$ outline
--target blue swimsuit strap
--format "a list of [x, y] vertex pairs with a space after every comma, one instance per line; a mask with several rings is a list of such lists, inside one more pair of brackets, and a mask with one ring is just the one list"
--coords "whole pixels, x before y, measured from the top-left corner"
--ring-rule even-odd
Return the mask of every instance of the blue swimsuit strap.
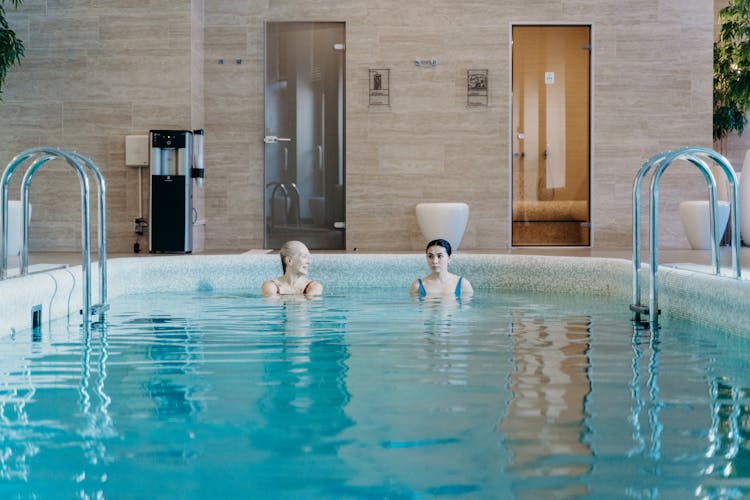
[[[459, 277], [455, 291], [456, 298], [461, 296], [461, 291], [462, 277]], [[420, 296], [423, 297], [427, 294], [422, 281], [421, 278], [418, 278]]]

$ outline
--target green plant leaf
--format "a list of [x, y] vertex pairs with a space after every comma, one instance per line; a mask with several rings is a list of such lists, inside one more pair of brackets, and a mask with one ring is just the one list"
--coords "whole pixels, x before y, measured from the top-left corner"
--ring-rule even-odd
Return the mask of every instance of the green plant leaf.
[[[2, 93], [2, 89], [9, 69], [16, 64], [20, 64], [21, 59], [24, 54], [24, 46], [22, 41], [16, 35], [7, 22], [5, 6], [6, 0], [0, 0], [0, 94]], [[9, 0], [15, 9], [22, 4], [22, 0]]]
[[750, 109], [750, 0], [730, 0], [729, 4], [719, 12], [720, 30], [718, 38], [714, 45], [714, 86], [713, 109], [713, 137], [715, 141], [723, 139], [731, 132], [742, 134], [747, 123], [747, 114]]

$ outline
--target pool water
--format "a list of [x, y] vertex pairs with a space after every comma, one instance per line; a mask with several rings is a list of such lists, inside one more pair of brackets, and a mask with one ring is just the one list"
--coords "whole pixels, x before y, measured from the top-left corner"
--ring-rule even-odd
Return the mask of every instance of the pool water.
[[66, 321], [0, 338], [0, 497], [168, 498], [734, 498], [750, 493], [750, 370], [750, 341], [693, 324], [665, 317], [657, 333], [633, 325], [626, 305], [612, 300], [480, 291], [470, 300], [418, 300], [399, 290], [334, 290], [322, 299], [263, 299], [255, 294], [213, 291], [179, 294], [151, 294], [115, 299], [105, 325], [85, 334]]

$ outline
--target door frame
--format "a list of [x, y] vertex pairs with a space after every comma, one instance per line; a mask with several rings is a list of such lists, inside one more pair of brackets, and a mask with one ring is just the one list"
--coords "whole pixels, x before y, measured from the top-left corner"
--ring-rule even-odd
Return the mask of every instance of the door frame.
[[[343, 241], [341, 248], [330, 248], [330, 250], [346, 250], [347, 240], [346, 222], [347, 218], [346, 186], [347, 156], [347, 59], [346, 55], [347, 37], [347, 22], [342, 20], [301, 20], [267, 19], [263, 21], [262, 46], [263, 71], [261, 76], [263, 88], [263, 121], [262, 125], [263, 136], [267, 136], [267, 108], [268, 98], [267, 79], [269, 71], [268, 48], [268, 32], [270, 24], [295, 24], [299, 25], [306, 24], [310, 25], [323, 24], [340, 25], [343, 35], [342, 47], [335, 50], [343, 50], [340, 71], [339, 92], [338, 97], [340, 125], [338, 131], [338, 140], [340, 152], [337, 164], [342, 187], [341, 200], [341, 221], [335, 221], [332, 228], [341, 232]], [[263, 205], [262, 215], [263, 237], [263, 249], [269, 249], [269, 239], [267, 223], [268, 218], [267, 207], [267, 147], [265, 143], [262, 148], [263, 154], [262, 163], [263, 179], [261, 185], [261, 198]], [[296, 134], [294, 140], [295, 144], [297, 140]]]
[[[518, 26], [532, 26], [549, 27], [584, 26], [589, 28], [590, 32], [589, 89], [589, 223], [589, 245], [576, 248], [593, 248], [595, 240], [595, 212], [594, 185], [595, 181], [594, 160], [595, 156], [594, 145], [595, 115], [594, 111], [595, 65], [595, 22], [544, 22], [510, 21], [508, 33], [508, 129], [507, 138], [508, 142], [507, 153], [508, 178], [507, 221], [507, 247], [510, 249], [514, 248], [512, 242], [513, 208], [513, 117], [514, 110], [513, 105], [513, 27]], [[534, 248], [532, 247], [517, 247], [521, 248]]]

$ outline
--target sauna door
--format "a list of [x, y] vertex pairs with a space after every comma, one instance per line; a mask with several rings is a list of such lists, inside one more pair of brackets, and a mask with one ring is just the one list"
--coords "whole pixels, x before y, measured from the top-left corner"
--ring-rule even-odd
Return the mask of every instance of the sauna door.
[[345, 249], [344, 176], [344, 90], [345, 36], [344, 23], [316, 22], [267, 22], [265, 38], [265, 110], [264, 160], [265, 182], [265, 247], [277, 249], [287, 240], [301, 240], [311, 249]]
[[589, 246], [590, 242], [590, 73], [591, 48], [590, 26], [517, 25], [512, 27], [512, 242], [512, 246]]

